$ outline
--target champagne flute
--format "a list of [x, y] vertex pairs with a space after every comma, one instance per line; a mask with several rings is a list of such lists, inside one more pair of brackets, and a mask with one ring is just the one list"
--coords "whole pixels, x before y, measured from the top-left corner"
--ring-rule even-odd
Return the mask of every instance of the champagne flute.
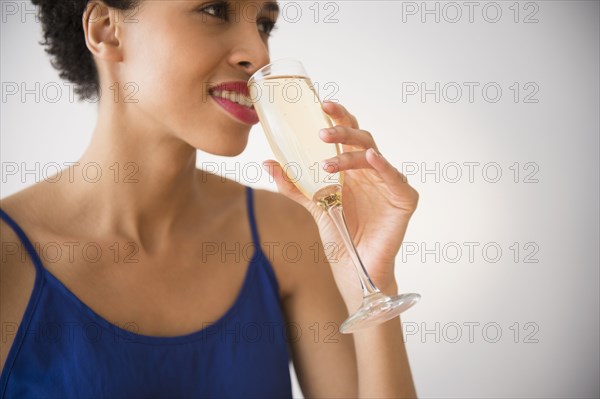
[[342, 200], [343, 172], [329, 173], [321, 169], [321, 161], [340, 154], [340, 146], [336, 143], [324, 143], [319, 136], [319, 129], [333, 127], [331, 120], [324, 112], [317, 93], [302, 64], [295, 59], [287, 58], [275, 61], [258, 70], [248, 81], [250, 96], [256, 110], [272, 151], [288, 177], [307, 198], [317, 203], [331, 217], [341, 236], [355, 266], [363, 291], [363, 301], [359, 309], [341, 324], [339, 331], [343, 333], [351, 333], [361, 328], [373, 326], [393, 318], [412, 306], [420, 299], [420, 295], [412, 293], [390, 297], [382, 293], [372, 282], [358, 254], [348, 231], [343, 213]]

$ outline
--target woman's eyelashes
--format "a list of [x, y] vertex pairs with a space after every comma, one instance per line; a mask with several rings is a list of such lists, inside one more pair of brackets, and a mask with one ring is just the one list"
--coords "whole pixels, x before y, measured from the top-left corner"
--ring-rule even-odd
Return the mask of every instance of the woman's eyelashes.
[[275, 22], [271, 20], [267, 19], [258, 22], [259, 27], [262, 23], [264, 27], [262, 30], [269, 37], [272, 33], [274, 31], [278, 28]]
[[[199, 12], [204, 14], [221, 20], [225, 22], [230, 22], [230, 17], [235, 14], [235, 10], [232, 10], [229, 2], [225, 1], [220, 1], [199, 7]], [[268, 18], [260, 18], [256, 21], [260, 31], [269, 36], [273, 31], [277, 29], [276, 22]], [[240, 17], [243, 17], [244, 13], [242, 12]]]
[[210, 16], [218, 18], [228, 22], [229, 18], [230, 6], [228, 2], [224, 1], [218, 2], [203, 6], [199, 10], [199, 11]]

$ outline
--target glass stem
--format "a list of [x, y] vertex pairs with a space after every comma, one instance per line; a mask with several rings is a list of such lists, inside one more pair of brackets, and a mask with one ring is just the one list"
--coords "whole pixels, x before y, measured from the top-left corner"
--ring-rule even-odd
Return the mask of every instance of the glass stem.
[[358, 254], [348, 231], [343, 212], [342, 205], [338, 202], [327, 208], [327, 212], [335, 224], [353, 261], [356, 271], [360, 281], [363, 292], [363, 296], [366, 297], [380, 292], [378, 288], [372, 282]]

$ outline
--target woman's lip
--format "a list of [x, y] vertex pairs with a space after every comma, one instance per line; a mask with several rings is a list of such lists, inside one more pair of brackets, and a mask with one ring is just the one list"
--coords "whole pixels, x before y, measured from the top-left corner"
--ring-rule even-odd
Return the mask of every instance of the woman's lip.
[[224, 109], [231, 115], [236, 119], [241, 122], [250, 125], [254, 125], [258, 123], [259, 119], [256, 110], [244, 106], [236, 103], [227, 99], [214, 95], [209, 96], [214, 99], [216, 103]]
[[239, 93], [247, 97], [250, 96], [246, 81], [231, 81], [229, 82], [224, 82], [210, 88], [210, 92], [223, 91], [234, 91]]

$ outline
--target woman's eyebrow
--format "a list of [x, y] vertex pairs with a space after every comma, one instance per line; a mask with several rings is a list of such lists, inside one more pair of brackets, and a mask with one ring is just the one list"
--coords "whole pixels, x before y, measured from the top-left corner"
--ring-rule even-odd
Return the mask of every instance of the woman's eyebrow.
[[280, 8], [277, 2], [273, 2], [272, 1], [264, 3], [263, 10], [269, 12], [273, 12], [278, 13], [280, 12]]

